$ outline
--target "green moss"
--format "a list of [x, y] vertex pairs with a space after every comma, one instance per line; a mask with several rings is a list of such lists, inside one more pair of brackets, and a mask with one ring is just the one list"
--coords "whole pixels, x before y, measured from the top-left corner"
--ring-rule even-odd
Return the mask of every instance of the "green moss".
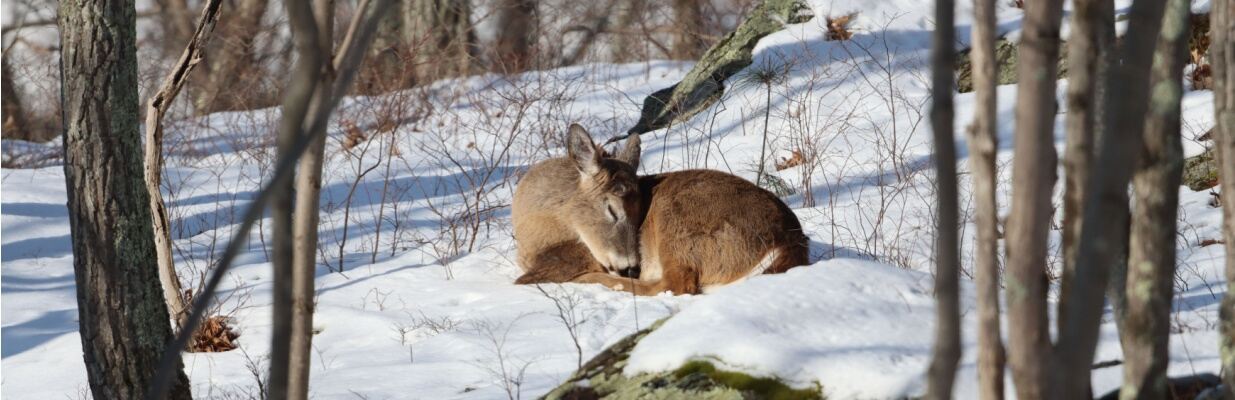
[[773, 378], [763, 377], [756, 377], [738, 372], [718, 370], [711, 362], [700, 360], [695, 360], [687, 363], [673, 373], [674, 377], [680, 380], [688, 379], [693, 376], [702, 375], [713, 382], [741, 392], [754, 398], [773, 400], [793, 400], [822, 399], [821, 389], [817, 386], [811, 389], [795, 389]]
[[708, 361], [692, 361], [673, 372], [647, 373], [629, 376], [623, 373], [629, 353], [641, 339], [661, 325], [662, 320], [650, 327], [625, 338], [599, 354], [587, 363], [568, 380], [540, 398], [542, 399], [670, 400], [677, 399], [714, 400], [741, 400], [760, 399], [779, 400], [824, 399], [820, 386], [808, 389], [794, 389], [771, 377], [754, 377], [742, 373], [718, 370]]
[[1199, 191], [1211, 188], [1218, 184], [1218, 170], [1215, 152], [1211, 149], [1202, 154], [1186, 159], [1183, 174], [1183, 183], [1193, 191]]

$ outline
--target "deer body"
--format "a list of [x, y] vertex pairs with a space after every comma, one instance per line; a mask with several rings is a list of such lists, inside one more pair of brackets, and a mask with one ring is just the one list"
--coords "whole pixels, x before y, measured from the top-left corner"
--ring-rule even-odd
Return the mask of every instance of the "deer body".
[[525, 273], [515, 283], [568, 282], [596, 283], [642, 295], [671, 291], [677, 294], [700, 293], [709, 286], [728, 284], [760, 273], [778, 273], [808, 262], [808, 241], [792, 211], [773, 194], [741, 178], [723, 172], [707, 170], [689, 170], [632, 178], [638, 160], [639, 144], [637, 135], [631, 138], [620, 156], [606, 159], [583, 129], [572, 126], [569, 157], [549, 160], [532, 167], [517, 187], [512, 212], [520, 265]]

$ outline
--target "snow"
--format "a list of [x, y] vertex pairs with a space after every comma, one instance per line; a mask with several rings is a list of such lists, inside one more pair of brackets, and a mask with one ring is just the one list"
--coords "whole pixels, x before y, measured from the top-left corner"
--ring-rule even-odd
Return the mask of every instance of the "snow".
[[[718, 103], [690, 121], [644, 135], [643, 173], [710, 167], [755, 180], [766, 110], [770, 159], [788, 159], [792, 151], [815, 147], [819, 162], [772, 172], [796, 192], [784, 196], [811, 239], [812, 264], [775, 276], [760, 276], [699, 296], [634, 297], [592, 285], [579, 285], [517, 286], [508, 205], [519, 174], [534, 162], [563, 153], [562, 138], [568, 122], [581, 122], [601, 142], [634, 124], [643, 96], [680, 80], [691, 64], [661, 61], [629, 64], [591, 64], [510, 77], [484, 76], [444, 81], [399, 93], [345, 99], [332, 122], [324, 178], [311, 394], [318, 399], [486, 399], [538, 396], [568, 378], [577, 365], [623, 337], [668, 316], [668, 321], [637, 346], [626, 373], [673, 369], [687, 359], [706, 358], [724, 368], [780, 377], [800, 386], [818, 384], [833, 398], [882, 398], [921, 395], [933, 332], [930, 137], [926, 119], [929, 34], [934, 25], [930, 3], [905, 0], [839, 2], [813, 1], [816, 20], [768, 36], [757, 47], [754, 67], [789, 66], [785, 81], [767, 87], [735, 77]], [[81, 352], [62, 167], [2, 170], [0, 258], [0, 397], [16, 399], [79, 398], [87, 389]], [[178, 266], [187, 288], [200, 280], [269, 171], [278, 109], [221, 113], [168, 123], [164, 197], [169, 205]], [[1219, 236], [1220, 211], [1210, 206], [1211, 194], [1181, 188], [1179, 270], [1171, 339], [1170, 375], [1217, 371], [1217, 306], [1225, 287], [1221, 272], [1222, 246], [1200, 246]], [[197, 398], [243, 398], [257, 389], [250, 365], [262, 370], [270, 344], [270, 267], [263, 249], [269, 235], [255, 232], [224, 284], [219, 310], [240, 332], [239, 351], [185, 355], [185, 364]], [[965, 277], [971, 271], [972, 213], [964, 136], [973, 114], [973, 95], [956, 96], [958, 165], [961, 169]], [[1005, 215], [1008, 202], [1015, 85], [999, 87], [999, 202]], [[1182, 105], [1186, 154], [1198, 154], [1205, 144], [1193, 140], [1214, 124], [1210, 92], [1187, 92]], [[957, 383], [957, 398], [976, 397], [972, 289], [963, 280], [964, 351]], [[823, 16], [859, 12], [851, 41], [825, 42]], [[1108, 313], [1095, 360], [1122, 358]], [[1123, 371], [1115, 366], [1093, 371], [1095, 393], [1118, 388]], [[489, 219], [461, 239], [457, 227], [478, 205]], [[1000, 4], [1000, 31], [1016, 34], [1021, 11]], [[958, 37], [968, 42], [969, 4], [957, 8]], [[554, 302], [570, 306], [579, 351]], [[373, 137], [355, 147], [343, 146], [349, 131]], [[1056, 117], [1058, 149], [1063, 150], [1063, 109]], [[378, 128], [394, 120], [393, 134]], [[1051, 231], [1054, 253], [1059, 231]]]
[[708, 295], [683, 310], [645, 338], [634, 348], [625, 370], [627, 374], [673, 370], [692, 358], [716, 359], [719, 368], [740, 370], [762, 376], [776, 376], [801, 387], [819, 383], [830, 398], [896, 398], [922, 392], [920, 376], [929, 361], [934, 314], [929, 275], [868, 261], [835, 259], [791, 270], [785, 274], [754, 277], [744, 284], [729, 286]]

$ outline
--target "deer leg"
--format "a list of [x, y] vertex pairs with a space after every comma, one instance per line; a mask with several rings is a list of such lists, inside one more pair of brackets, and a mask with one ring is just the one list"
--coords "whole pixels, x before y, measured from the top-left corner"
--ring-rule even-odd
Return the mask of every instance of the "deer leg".
[[570, 282], [579, 283], [600, 284], [614, 290], [618, 290], [630, 292], [636, 295], [649, 296], [657, 294], [666, 290], [664, 287], [664, 281], [643, 281], [626, 277], [615, 276], [604, 272], [590, 272], [577, 277]]
[[539, 253], [530, 260], [530, 266], [527, 271], [514, 282], [518, 284], [557, 283], [570, 282], [583, 275], [593, 272], [603, 271], [603, 267], [593, 258], [590, 252], [581, 242], [565, 242], [550, 247]]

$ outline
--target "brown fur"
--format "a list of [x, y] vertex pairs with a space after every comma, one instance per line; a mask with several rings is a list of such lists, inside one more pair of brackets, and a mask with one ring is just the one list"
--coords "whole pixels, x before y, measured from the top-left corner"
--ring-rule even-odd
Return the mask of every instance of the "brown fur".
[[[630, 211], [646, 211], [631, 219], [639, 222], [639, 248], [641, 275], [637, 280], [606, 273], [598, 258], [563, 226], [571, 225], [560, 221], [579, 217], [550, 201], [529, 201], [561, 197], [578, 184], [578, 173], [565, 158], [538, 163], [533, 182], [527, 176], [517, 189], [514, 207], [515, 234], [525, 275], [516, 283], [561, 282], [599, 283], [613, 288], [647, 296], [669, 290], [677, 294], [702, 292], [706, 287], [731, 283], [748, 277], [760, 263], [767, 263], [763, 273], [779, 273], [808, 262], [808, 242], [795, 215], [778, 197], [743, 179], [723, 172], [708, 170], [690, 170], [638, 177], [638, 202]], [[528, 218], [529, 215], [553, 215], [549, 218]], [[764, 261], [775, 250], [775, 258]], [[541, 196], [542, 192], [557, 194]]]

